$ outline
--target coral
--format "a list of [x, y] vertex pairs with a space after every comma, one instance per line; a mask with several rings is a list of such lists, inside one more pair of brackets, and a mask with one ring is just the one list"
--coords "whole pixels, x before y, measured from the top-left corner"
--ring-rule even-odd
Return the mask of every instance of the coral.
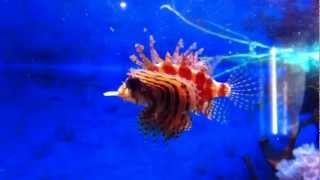
[[294, 159], [290, 160], [284, 159], [279, 162], [275, 168], [279, 171], [275, 174], [281, 179], [301, 179], [320, 180], [320, 150], [316, 149], [314, 145], [306, 144], [293, 150]]

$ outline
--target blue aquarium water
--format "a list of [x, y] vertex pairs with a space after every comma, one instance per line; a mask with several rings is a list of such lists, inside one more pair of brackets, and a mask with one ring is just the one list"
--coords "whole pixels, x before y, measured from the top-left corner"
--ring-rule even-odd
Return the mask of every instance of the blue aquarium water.
[[[74, 180], [141, 179], [154, 180], [172, 179], [191, 180], [214, 179], [320, 179], [319, 129], [319, 0], [216, 0], [157, 0], [153, 1], [139, 0], [88, 0], [22, 1], [0, 0], [0, 180]], [[146, 58], [150, 58], [149, 39], [150, 34], [155, 38], [155, 48], [163, 60], [167, 51], [173, 54], [180, 37], [184, 42], [184, 51], [194, 42], [205, 51], [198, 58], [208, 69], [207, 74], [213, 81], [229, 83], [231, 90], [228, 96], [218, 96], [211, 99], [205, 109], [211, 111], [209, 105], [212, 103], [212, 116], [207, 117], [201, 112], [200, 93], [195, 79], [182, 78], [178, 75], [152, 70], [157, 76], [150, 76], [150, 81], [160, 83], [156, 77], [166, 77], [170, 83], [181, 83], [187, 87], [186, 92], [194, 92], [187, 102], [194, 102], [196, 109], [175, 110], [183, 102], [169, 103], [183, 91], [179, 88], [173, 93], [164, 92], [170, 100], [157, 96], [156, 101], [142, 99], [157, 93], [152, 90], [126, 84], [130, 69], [143, 69], [128, 58], [135, 53], [140, 64], [157, 64], [145, 60], [142, 54], [136, 53], [135, 43], [145, 45]], [[164, 117], [173, 112], [179, 112], [184, 116], [191, 115], [191, 125], [167, 137], [165, 132], [171, 127], [163, 125], [167, 119], [170, 123], [178, 119], [159, 118], [152, 130], [141, 126], [141, 111], [147, 106], [161, 107], [164, 103], [166, 110], [159, 113], [151, 113], [151, 117]], [[124, 81], [129, 93], [122, 96], [118, 90]], [[134, 96], [132, 87], [144, 92], [138, 96]], [[175, 87], [163, 82], [164, 87]], [[200, 70], [190, 65], [194, 72]], [[182, 62], [176, 62], [175, 66], [180, 66]]]

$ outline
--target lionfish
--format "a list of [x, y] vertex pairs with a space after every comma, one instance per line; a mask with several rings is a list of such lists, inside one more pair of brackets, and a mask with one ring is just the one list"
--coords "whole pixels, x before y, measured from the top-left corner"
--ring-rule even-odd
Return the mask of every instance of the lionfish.
[[196, 50], [196, 43], [194, 43], [184, 52], [180, 54], [180, 49], [183, 48], [183, 39], [179, 40], [172, 56], [167, 52], [164, 59], [161, 58], [154, 47], [155, 42], [154, 38], [150, 35], [150, 47], [151, 61], [144, 53], [144, 46], [140, 44], [135, 44], [136, 51], [138, 56], [132, 54], [129, 58], [141, 68], [139, 69], [131, 69], [125, 82], [121, 85], [117, 91], [109, 91], [104, 93], [104, 96], [118, 96], [127, 101], [142, 105], [145, 107], [140, 114], [139, 118], [139, 122], [143, 130], [150, 133], [157, 132], [163, 135], [165, 139], [175, 137], [182, 132], [191, 128], [191, 112], [203, 114], [210, 119], [212, 115], [213, 101], [218, 97], [232, 97], [233, 85], [227, 82], [216, 82], [210, 75], [210, 65], [204, 61], [200, 60], [199, 55], [203, 52], [203, 48]]

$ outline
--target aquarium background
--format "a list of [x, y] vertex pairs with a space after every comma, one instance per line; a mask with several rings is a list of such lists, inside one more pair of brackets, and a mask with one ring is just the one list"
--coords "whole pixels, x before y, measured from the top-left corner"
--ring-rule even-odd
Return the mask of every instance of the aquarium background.
[[[252, 111], [230, 110], [226, 122], [209, 121], [203, 116], [194, 115], [192, 129], [169, 141], [164, 141], [160, 138], [146, 135], [139, 131], [138, 115], [142, 107], [126, 102], [116, 97], [104, 97], [103, 92], [117, 89], [125, 79], [129, 68], [138, 67], [127, 58], [135, 52], [134, 44], [138, 42], [147, 45], [149, 34], [156, 38], [156, 48], [163, 57], [166, 51], [173, 51], [179, 38], [183, 38], [186, 45], [196, 41], [200, 47], [205, 47], [204, 56], [227, 55], [239, 53], [248, 53], [248, 46], [219, 38], [189, 26], [171, 12], [159, 8], [164, 4], [169, 4], [194, 22], [210, 30], [215, 31], [210, 22], [217, 23], [265, 44], [283, 47], [291, 46], [309, 47], [318, 41], [317, 10], [319, 2], [315, 0], [264, 0], [260, 1], [250, 0], [241, 1], [225, 0], [212, 1], [206, 0], [169, 1], [157, 0], [153, 1], [133, 0], [122, 1], [116, 0], [58, 0], [54, 1], [42, 0], [17, 1], [1, 0], [0, 5], [0, 142], [0, 179], [8, 180], [17, 179], [55, 179], [59, 180], [102, 179], [247, 179], [255, 177], [262, 179], [275, 179], [274, 171], [268, 163], [259, 142], [267, 137], [278, 149], [286, 145], [286, 138], [272, 134], [269, 119], [263, 108], [270, 105], [268, 99], [263, 99]], [[297, 95], [304, 97], [299, 118], [304, 119], [312, 118], [318, 106], [318, 77], [312, 69], [301, 74], [307, 79], [300, 87], [306, 87], [303, 94]], [[318, 145], [317, 126], [310, 125], [301, 130], [297, 139], [296, 147], [309, 142]], [[267, 82], [267, 74], [260, 75], [255, 68], [261, 66], [256, 64], [245, 69], [251, 76]], [[238, 62], [219, 64], [214, 73], [221, 72]], [[269, 88], [266, 82], [261, 90]], [[262, 74], [265, 67], [262, 62]]]

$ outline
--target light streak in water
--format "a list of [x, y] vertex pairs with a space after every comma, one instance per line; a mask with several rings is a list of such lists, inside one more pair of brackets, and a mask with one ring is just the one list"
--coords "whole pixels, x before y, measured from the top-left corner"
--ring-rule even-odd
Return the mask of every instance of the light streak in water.
[[246, 36], [240, 33], [234, 31], [228, 28], [222, 26], [213, 22], [205, 20], [206, 24], [207, 22], [208, 24], [213, 26], [217, 28], [218, 29], [222, 30], [221, 31], [229, 33], [231, 35], [238, 36], [239, 38], [248, 40], [250, 39]]
[[[168, 4], [163, 4], [165, 5], [161, 5], [160, 9], [166, 9], [171, 12], [173, 13], [184, 22], [189, 25], [197, 29], [206, 33], [220, 38], [223, 39], [235, 42], [241, 44], [247, 45], [250, 47], [257, 47], [267, 49], [271, 48], [270, 47], [259, 42], [247, 40], [248, 39], [242, 39], [235, 37], [228, 36], [224, 34], [212, 31], [200, 26], [193, 22], [189, 20], [185, 17], [179, 12], [170, 5]], [[225, 31], [226, 32], [228, 32], [232, 34], [236, 34], [232, 31], [219, 25], [218, 24], [218, 28]], [[238, 34], [240, 34], [241, 33], [236, 33]], [[240, 36], [244, 37], [243, 35]]]
[[[206, 21], [211, 25], [224, 33], [215, 32], [209, 29], [203, 27], [193, 22], [184, 16], [172, 6], [169, 4], [164, 4], [160, 6], [160, 9], [169, 11], [173, 13], [181, 20], [188, 25], [203, 32], [216, 37], [223, 39], [241, 44], [247, 45], [249, 48], [249, 53], [229, 55], [227, 56], [225, 55], [203, 58], [210, 61], [218, 61], [230, 59], [237, 59], [245, 62], [233, 68], [219, 74], [214, 75], [214, 77], [218, 77], [225, 74], [229, 73], [242, 67], [252, 62], [256, 62], [267, 61], [270, 54], [271, 46], [263, 44], [263, 43], [251, 40], [246, 36], [239, 33], [231, 30], [215, 23]], [[315, 66], [318, 67], [320, 62], [319, 57], [320, 44], [316, 44], [310, 47], [298, 48], [281, 48], [277, 47], [277, 56], [276, 60], [285, 63], [290, 64], [294, 64], [302, 67], [305, 71], [309, 71], [311, 66]], [[256, 48], [260, 48], [268, 50], [266, 53], [256, 54]]]
[[38, 64], [40, 63], [34, 64], [24, 64], [21, 63], [17, 64], [0, 64], [0, 70], [6, 69], [19, 70], [27, 70], [31, 72], [46, 70], [52, 70], [57, 72], [61, 71], [72, 72], [78, 74], [84, 73], [99, 72], [112, 72], [117, 73], [122, 71], [126, 69], [125, 67], [117, 66], [111, 66], [109, 65], [105, 66], [101, 65], [81, 64]]
[[270, 80], [271, 96], [271, 109], [272, 127], [272, 132], [274, 135], [278, 134], [278, 114], [277, 91], [277, 85], [276, 62], [276, 48], [271, 48], [270, 55], [271, 53], [270, 62], [270, 66], [271, 76]]

